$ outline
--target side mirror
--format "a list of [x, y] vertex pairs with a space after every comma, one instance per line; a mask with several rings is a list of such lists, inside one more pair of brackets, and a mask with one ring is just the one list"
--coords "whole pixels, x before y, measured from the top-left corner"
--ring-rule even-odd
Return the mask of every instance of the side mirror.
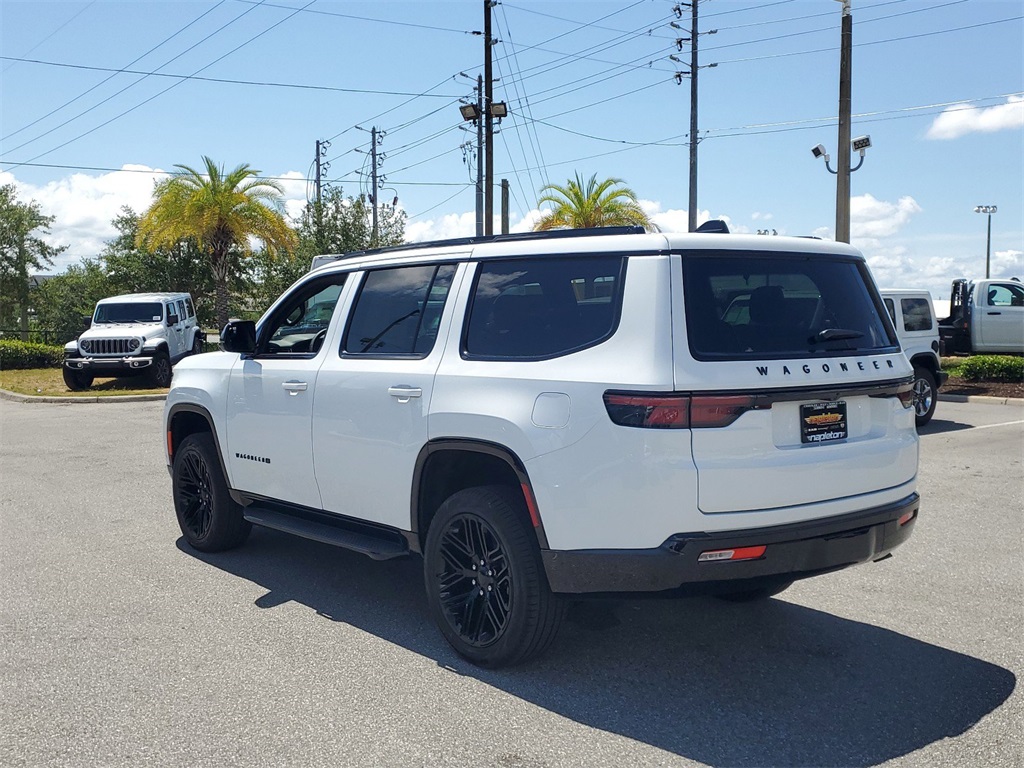
[[86, 330], [90, 329], [92, 325], [92, 314], [87, 316], [82, 316], [83, 328]]
[[178, 315], [168, 315], [167, 320], [167, 326], [170, 327], [178, 324], [179, 320]]
[[252, 354], [256, 347], [256, 329], [255, 322], [250, 320], [230, 320], [224, 327], [220, 334], [220, 344], [223, 351], [244, 354]]

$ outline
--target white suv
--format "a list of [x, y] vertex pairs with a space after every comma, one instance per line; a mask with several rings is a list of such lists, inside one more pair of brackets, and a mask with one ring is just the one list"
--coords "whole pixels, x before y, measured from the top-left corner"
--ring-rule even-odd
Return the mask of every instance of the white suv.
[[931, 294], [927, 290], [913, 289], [884, 289], [880, 291], [904, 353], [914, 368], [914, 403], [917, 427], [925, 426], [931, 419], [936, 409], [939, 389], [948, 380], [948, 374], [941, 370], [939, 354], [940, 346], [939, 326], [935, 316]]
[[[349, 256], [314, 270], [291, 287], [258, 322], [231, 321], [222, 332], [222, 350], [179, 364], [164, 412], [176, 515], [185, 538], [194, 548], [210, 552], [240, 545], [253, 523], [345, 547], [379, 559], [422, 554], [428, 604], [444, 636], [459, 654], [482, 666], [506, 666], [541, 652], [554, 637], [568, 595], [633, 592], [712, 593], [739, 601], [769, 597], [799, 579], [882, 558], [910, 536], [919, 508], [911, 366], [901, 351], [863, 257], [850, 246], [798, 238], [573, 230], [427, 244]], [[743, 295], [747, 311], [726, 312]]]
[[145, 376], [151, 385], [157, 387], [170, 387], [173, 365], [185, 356], [203, 352], [203, 338], [191, 297], [188, 293], [144, 293], [120, 295], [103, 299], [97, 303], [89, 329], [64, 346], [63, 379], [70, 390], [88, 390], [95, 377]]

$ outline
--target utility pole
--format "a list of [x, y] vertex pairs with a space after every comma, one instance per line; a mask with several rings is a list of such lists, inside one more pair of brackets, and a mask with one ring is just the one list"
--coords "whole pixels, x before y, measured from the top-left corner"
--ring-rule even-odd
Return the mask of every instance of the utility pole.
[[510, 214], [509, 207], [509, 193], [510, 191], [508, 179], [501, 179], [501, 234], [509, 234], [509, 228]]
[[491, 19], [491, 9], [496, 4], [496, 0], [484, 0], [484, 72], [483, 76], [485, 88], [483, 111], [485, 138], [484, 220], [484, 235], [493, 235], [493, 216], [494, 210], [493, 189], [494, 181], [493, 152], [493, 117], [491, 107], [493, 100], [492, 54]]
[[838, 0], [843, 3], [842, 14], [840, 71], [838, 140], [838, 154], [836, 208], [836, 241], [850, 243], [850, 185], [851, 161], [849, 148], [851, 144], [852, 76], [852, 14], [849, 0]]
[[377, 130], [374, 125], [371, 129], [371, 165], [372, 187], [371, 201], [372, 207], [372, 220], [371, 247], [376, 247], [378, 239], [378, 208], [377, 201], [378, 197], [377, 152]]
[[477, 102], [477, 113], [478, 117], [476, 121], [477, 141], [476, 184], [476, 237], [484, 235], [484, 202], [483, 151], [483, 95], [482, 76], [478, 75], [476, 88]]
[[316, 139], [315, 162], [315, 196], [316, 204], [319, 206], [321, 202], [321, 141]]
[[322, 172], [327, 170], [330, 166], [329, 162], [322, 160], [330, 146], [330, 142], [325, 140], [317, 140], [315, 154], [315, 192], [314, 215], [315, 234], [318, 253], [324, 253], [326, 246], [323, 239], [322, 179]]
[[689, 146], [689, 183], [688, 206], [688, 231], [694, 232], [697, 228], [698, 130], [698, 10], [699, 4], [698, 0], [691, 0], [691, 29], [690, 94], [691, 98], [690, 113]]

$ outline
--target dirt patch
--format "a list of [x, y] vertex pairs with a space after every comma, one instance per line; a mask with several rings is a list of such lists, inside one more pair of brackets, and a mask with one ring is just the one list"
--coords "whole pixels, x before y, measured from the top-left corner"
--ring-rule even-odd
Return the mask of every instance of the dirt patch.
[[954, 377], [950, 377], [946, 383], [940, 390], [940, 394], [950, 394], [974, 396], [987, 396], [1003, 398], [1024, 398], [1024, 382], [973, 382]]

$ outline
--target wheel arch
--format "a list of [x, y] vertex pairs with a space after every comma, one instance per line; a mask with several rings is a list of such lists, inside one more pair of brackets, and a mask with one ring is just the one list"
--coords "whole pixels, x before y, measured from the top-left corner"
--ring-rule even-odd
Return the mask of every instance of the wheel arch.
[[934, 374], [939, 370], [940, 366], [938, 359], [934, 354], [925, 353], [921, 353], [912, 357], [910, 361], [912, 365], [924, 368], [930, 371]]
[[234, 491], [230, 489], [230, 481], [227, 464], [214, 420], [209, 412], [201, 406], [189, 403], [180, 403], [172, 405], [167, 414], [166, 421], [168, 465], [173, 465], [174, 456], [182, 441], [190, 435], [203, 432], [211, 434], [217, 451], [223, 473], [229, 485], [229, 492], [235, 497]]
[[540, 549], [548, 549], [548, 544], [529, 477], [523, 463], [513, 451], [504, 446], [486, 441], [453, 438], [431, 441], [422, 448], [417, 458], [412, 482], [410, 526], [412, 545], [422, 551], [430, 523], [443, 502], [454, 493], [465, 488], [487, 485], [501, 485], [513, 488], [524, 496], [525, 514], [529, 516], [528, 522], [535, 532]]

